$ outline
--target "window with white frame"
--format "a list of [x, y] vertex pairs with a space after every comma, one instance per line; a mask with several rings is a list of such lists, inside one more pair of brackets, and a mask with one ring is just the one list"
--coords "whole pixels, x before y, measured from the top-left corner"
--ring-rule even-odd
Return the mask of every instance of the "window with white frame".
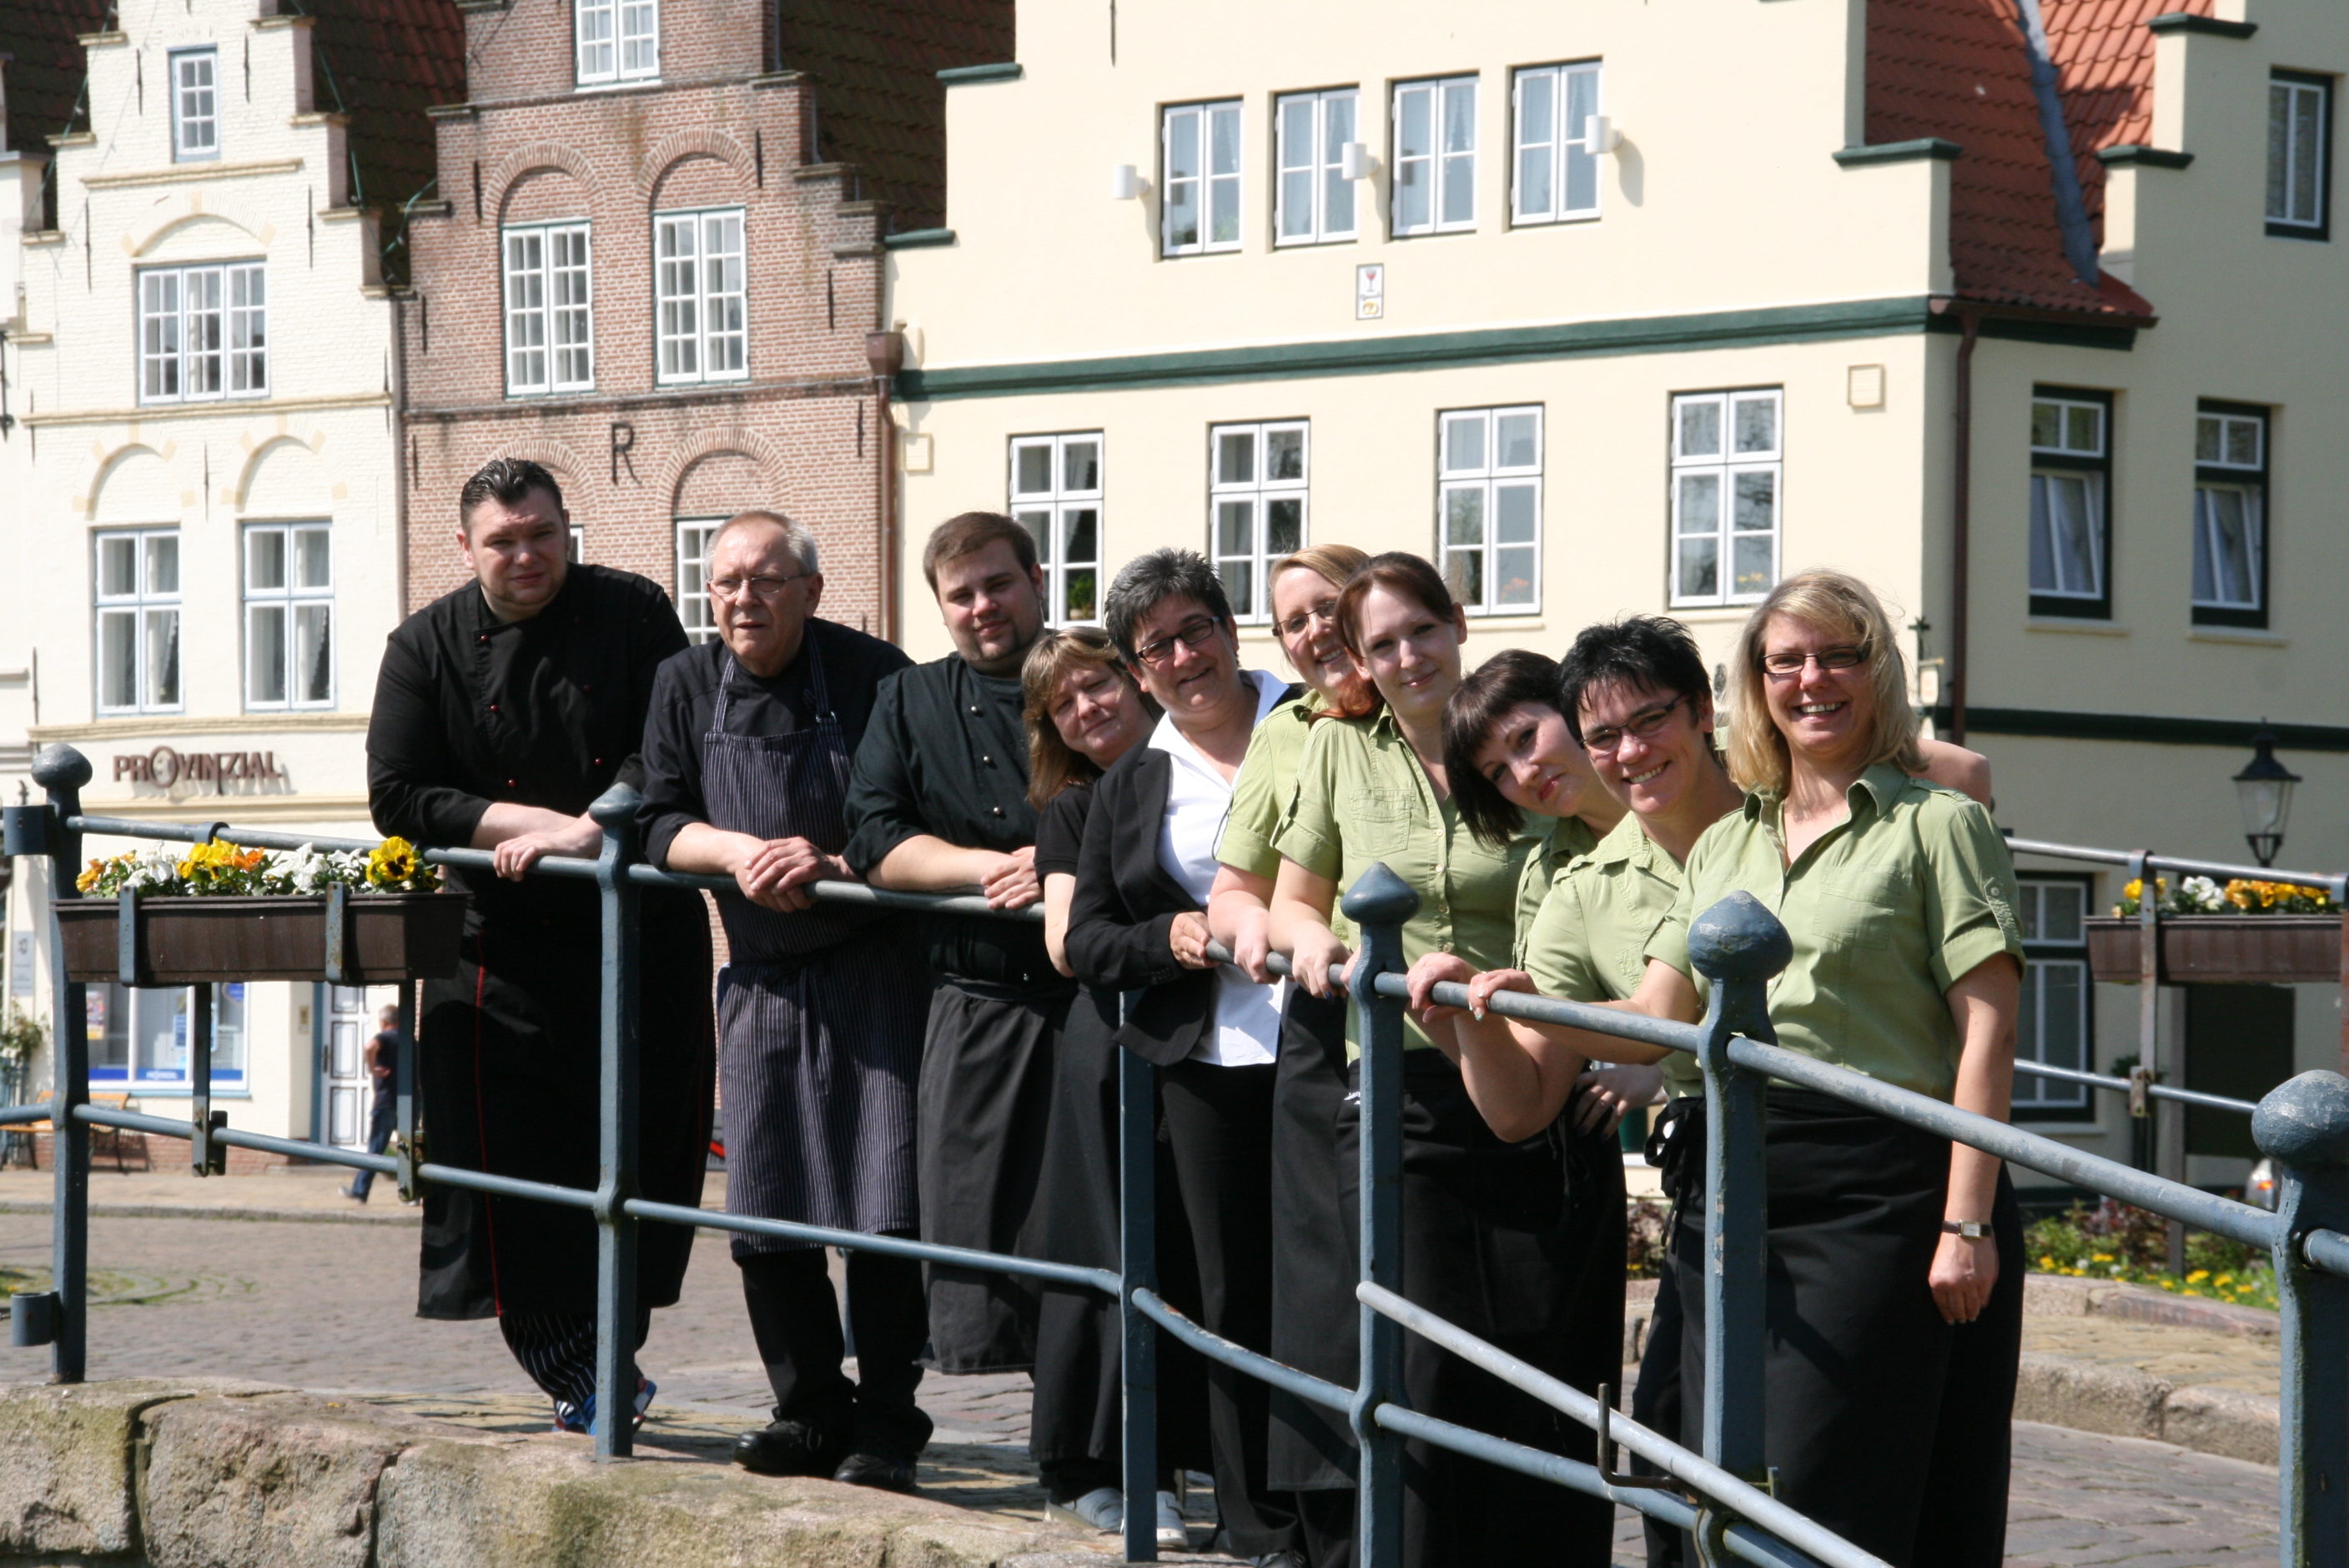
[[2198, 409], [2194, 507], [2192, 613], [2196, 624], [2263, 626], [2267, 624], [2266, 575], [2267, 415], [2263, 408], [2204, 401]]
[[2266, 208], [2267, 233], [2279, 236], [2320, 239], [2329, 238], [2329, 199], [2332, 77], [2276, 69], [2270, 76]]
[[1518, 225], [1537, 224], [1599, 215], [1599, 150], [1590, 140], [1591, 119], [1600, 113], [1600, 65], [1594, 62], [1522, 68], [1515, 76], [1515, 159], [1512, 200], [1512, 221]]
[[[2076, 1071], [2089, 1068], [2091, 985], [2085, 925], [2089, 886], [2085, 879], [2018, 878], [2015, 902], [2025, 958], [2016, 1037], [2016, 1059]], [[2013, 1080], [2013, 1107], [2016, 1119], [2085, 1119], [2090, 1116], [2087, 1087], [2020, 1071]]]
[[244, 532], [245, 700], [249, 709], [331, 707], [335, 699], [332, 629], [333, 591], [330, 524], [322, 523], [249, 524]]
[[574, 0], [575, 80], [583, 86], [657, 78], [659, 72], [659, 19], [657, 0]]
[[[168, 1094], [188, 1088], [191, 1046], [190, 1026], [196, 992], [193, 987], [127, 987], [112, 982], [88, 985], [85, 1002], [92, 1081], [136, 1085], [142, 1092]], [[212, 987], [212, 1080], [214, 1091], [239, 1096], [245, 1088], [248, 984], [228, 981]]]
[[1392, 161], [1392, 231], [1396, 237], [1472, 230], [1475, 223], [1475, 191], [1477, 77], [1466, 76], [1400, 84], [1393, 90], [1393, 149]]
[[1344, 148], [1357, 139], [1359, 94], [1352, 88], [1279, 96], [1274, 100], [1278, 171], [1275, 221], [1276, 242], [1283, 246], [1355, 239], [1357, 230], [1355, 183], [1343, 173]]
[[171, 88], [171, 130], [174, 160], [212, 160], [219, 156], [217, 51], [212, 47], [174, 51], [168, 57]]
[[98, 709], [102, 714], [175, 711], [182, 707], [180, 646], [181, 608], [180, 539], [176, 529], [109, 531], [96, 535], [94, 614], [98, 671]]
[[2111, 612], [2109, 576], [2110, 400], [2107, 394], [2042, 387], [2034, 389], [2031, 418], [2030, 539], [2030, 610], [2033, 614], [2107, 619]]
[[1240, 246], [1241, 102], [1236, 99], [1167, 108], [1162, 115], [1162, 254], [1171, 256], [1237, 250]]
[[1447, 411], [1438, 415], [1440, 565], [1454, 598], [1470, 614], [1533, 613], [1539, 608], [1542, 491], [1543, 409], [1537, 406]]
[[507, 386], [510, 395], [594, 388], [592, 309], [588, 224], [574, 222], [512, 227], [503, 232]]
[[140, 318], [140, 402], [149, 404], [209, 400], [230, 397], [266, 397], [270, 389], [264, 265], [257, 262], [140, 269], [137, 273]]
[[1309, 424], [1302, 420], [1215, 426], [1209, 430], [1212, 557], [1235, 616], [1241, 621], [1262, 624], [1270, 618], [1268, 567], [1275, 561], [1303, 547], [1306, 538]]
[[659, 380], [666, 383], [739, 379], [747, 376], [743, 209], [655, 213], [657, 320]]
[[1676, 395], [1672, 399], [1671, 436], [1671, 603], [1677, 606], [1717, 605], [1755, 602], [1765, 596], [1779, 576], [1783, 473], [1783, 391], [1771, 387]]
[[1046, 619], [1053, 627], [1098, 621], [1102, 554], [1102, 436], [1095, 432], [1013, 438], [1010, 446], [1010, 512], [1033, 535], [1045, 582]]
[[708, 643], [719, 635], [714, 612], [707, 592], [709, 552], [711, 541], [725, 521], [724, 518], [678, 519], [676, 525], [676, 580], [678, 587], [677, 607], [690, 642]]

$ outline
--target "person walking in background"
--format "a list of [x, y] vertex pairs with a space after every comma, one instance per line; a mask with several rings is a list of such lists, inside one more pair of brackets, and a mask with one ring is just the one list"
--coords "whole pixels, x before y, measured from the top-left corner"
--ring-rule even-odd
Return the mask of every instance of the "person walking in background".
[[[399, 1049], [406, 1037], [398, 1027], [398, 1007], [387, 1004], [378, 1013], [379, 1030], [364, 1047], [363, 1059], [371, 1081], [372, 1098], [367, 1153], [378, 1156], [384, 1152], [395, 1130]], [[376, 1171], [364, 1169], [355, 1171], [352, 1180], [343, 1190], [344, 1195], [363, 1205], [368, 1201]]]
[[[730, 955], [718, 980], [722, 1091], [729, 1119], [727, 1203], [730, 1213], [885, 1235], [912, 1236], [918, 1229], [915, 1157], [916, 1099], [928, 982], [904, 920], [883, 912], [811, 903], [810, 882], [847, 879], [845, 799], [853, 754], [868, 726], [881, 681], [911, 663], [895, 645], [817, 615], [824, 588], [816, 540], [802, 523], [757, 510], [729, 519], [709, 542], [709, 594], [720, 639], [677, 654], [659, 668], [644, 738], [646, 858], [672, 871], [732, 877], [735, 888], [717, 896]], [[738, 1233], [730, 1240], [754, 1336], [775, 1397], [772, 1423], [737, 1440], [734, 1461], [759, 1473], [821, 1475], [849, 1483], [909, 1491], [933, 1422], [915, 1403], [926, 1327], [919, 1264], [860, 1249], [846, 1253], [847, 1306], [859, 1364], [856, 1382], [844, 1376], [842, 1319], [821, 1245]]]
[[[616, 781], [641, 788], [640, 748], [657, 667], [688, 643], [667, 593], [644, 577], [569, 561], [570, 528], [556, 480], [538, 464], [501, 458], [469, 479], [460, 497], [457, 541], [471, 579], [401, 623], [384, 651], [367, 736], [371, 812], [378, 830], [426, 845], [493, 851], [495, 873], [452, 872], [471, 897], [457, 972], [425, 985], [419, 1042], [420, 1088], [433, 1160], [441, 1164], [589, 1191], [598, 1182], [600, 903], [592, 882], [523, 877], [541, 856], [592, 856], [602, 840], [587, 807]], [[585, 1432], [593, 1420], [596, 1227], [587, 1212], [435, 1183], [425, 1193], [419, 1315], [460, 1320], [495, 1316], [513, 1355], [552, 1399], [560, 1429]], [[698, 1207], [711, 1119], [710, 938], [699, 894], [648, 888], [642, 892], [638, 1182], [647, 1200]], [[654, 1308], [675, 1304], [693, 1243], [689, 1228], [647, 1225], [638, 1243], [635, 1346], [641, 1347]], [[632, 1404], [639, 1419], [653, 1387], [639, 1374]]]

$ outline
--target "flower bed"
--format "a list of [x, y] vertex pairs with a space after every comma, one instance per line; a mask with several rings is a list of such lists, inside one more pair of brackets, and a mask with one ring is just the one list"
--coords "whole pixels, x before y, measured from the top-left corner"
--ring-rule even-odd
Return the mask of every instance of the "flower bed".
[[2189, 1230], [2186, 1238], [2187, 1274], [2182, 1279], [2167, 1270], [2167, 1222], [2161, 1216], [2106, 1198], [2095, 1206], [2077, 1204], [2064, 1214], [2041, 1220], [2029, 1227], [2024, 1243], [2028, 1265], [2036, 1272], [2153, 1286], [2178, 1295], [2201, 1297], [2240, 1305], [2272, 1309], [2278, 1305], [2271, 1258], [2261, 1250], [2209, 1233]]

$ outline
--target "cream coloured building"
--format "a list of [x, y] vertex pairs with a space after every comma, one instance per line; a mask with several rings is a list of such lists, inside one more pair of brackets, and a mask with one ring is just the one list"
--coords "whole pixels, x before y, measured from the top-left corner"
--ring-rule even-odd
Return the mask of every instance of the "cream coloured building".
[[[1420, 552], [1440, 561], [1472, 612], [1475, 650], [1563, 647], [1583, 624], [1632, 610], [1672, 613], [1724, 664], [1745, 608], [1785, 572], [1828, 563], [1863, 574], [1897, 610], [1926, 709], [1994, 762], [2000, 821], [2025, 837], [2245, 859], [2231, 779], [2265, 717], [2301, 784], [2282, 863], [2349, 869], [2349, 640], [2331, 601], [2349, 581], [2337, 497], [2349, 491], [2349, 385], [2340, 369], [2349, 279], [2331, 215], [2337, 73], [2349, 68], [2349, 12], [2307, 0], [2044, 0], [2037, 44], [2005, 12], [1944, 0], [1598, 0], [1578, 5], [1023, 8], [1016, 63], [950, 73], [948, 228], [892, 237], [892, 309], [909, 350], [899, 390], [905, 640], [919, 657], [946, 650], [917, 567], [928, 527], [968, 507], [1009, 510], [1038, 532], [1060, 618], [1088, 619], [1116, 566], [1145, 547], [1183, 543], [1216, 557], [1263, 660], [1278, 663], [1261, 618], [1265, 563], [1302, 540]], [[2075, 922], [2115, 898], [2115, 878], [2047, 861], [2028, 868], [2034, 944], [2025, 1051], [2103, 1070], [2137, 1049], [2135, 992], [2087, 984]], [[2304, 987], [2171, 1006], [2192, 1081], [2240, 1093], [2340, 1057], [2338, 992]], [[2110, 1153], [2126, 1152], [2126, 1114], [2050, 1082], [2026, 1090], [2018, 1114]], [[2215, 1134], [2192, 1166], [2198, 1181], [2240, 1181], [2246, 1164]], [[2035, 52], [2054, 67], [2052, 104], [2033, 87]], [[2050, 155], [2043, 107], [2070, 132]]]
[[[8, 559], [0, 655], [3, 781], [22, 779], [26, 753], [62, 741], [83, 751], [97, 771], [82, 799], [88, 810], [158, 822], [231, 821], [369, 839], [364, 738], [378, 651], [402, 606], [395, 324], [386, 264], [398, 265], [396, 211], [432, 172], [423, 104], [457, 74], [454, 12], [387, 0], [322, 24], [268, 0], [193, 0], [125, 16], [124, 28], [30, 42], [86, 61], [86, 112], [51, 133], [52, 191], [4, 211], [26, 217], [4, 264], [23, 287], [5, 350], [13, 428], [0, 452]], [[234, 1126], [363, 1142], [366, 1086], [357, 1052], [389, 994], [261, 983], [219, 987], [214, 1084]], [[151, 1110], [186, 1094], [189, 991], [132, 991], [92, 985], [87, 1018], [96, 1091], [128, 1093]], [[43, 862], [24, 859], [8, 912], [15, 999], [49, 1016]], [[131, 847], [93, 839], [91, 855]]]

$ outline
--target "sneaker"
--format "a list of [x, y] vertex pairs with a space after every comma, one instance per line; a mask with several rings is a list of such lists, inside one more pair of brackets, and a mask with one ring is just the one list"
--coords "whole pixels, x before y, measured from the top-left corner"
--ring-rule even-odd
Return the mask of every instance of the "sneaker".
[[364, 1205], [368, 1202], [368, 1193], [347, 1185], [337, 1190], [340, 1195], [355, 1202]]
[[1114, 1534], [1123, 1532], [1124, 1509], [1123, 1493], [1115, 1488], [1102, 1487], [1088, 1492], [1070, 1503], [1048, 1502], [1047, 1518], [1053, 1522]]
[[[554, 1431], [589, 1435], [594, 1429], [595, 1398], [592, 1392], [584, 1402], [574, 1405], [568, 1401], [555, 1400]], [[657, 1384], [640, 1374], [633, 1404], [632, 1429], [641, 1429], [648, 1407], [657, 1391]]]
[[1181, 1504], [1173, 1491], [1161, 1491], [1156, 1493], [1156, 1544], [1162, 1550], [1187, 1552], [1190, 1548], [1189, 1532]]

